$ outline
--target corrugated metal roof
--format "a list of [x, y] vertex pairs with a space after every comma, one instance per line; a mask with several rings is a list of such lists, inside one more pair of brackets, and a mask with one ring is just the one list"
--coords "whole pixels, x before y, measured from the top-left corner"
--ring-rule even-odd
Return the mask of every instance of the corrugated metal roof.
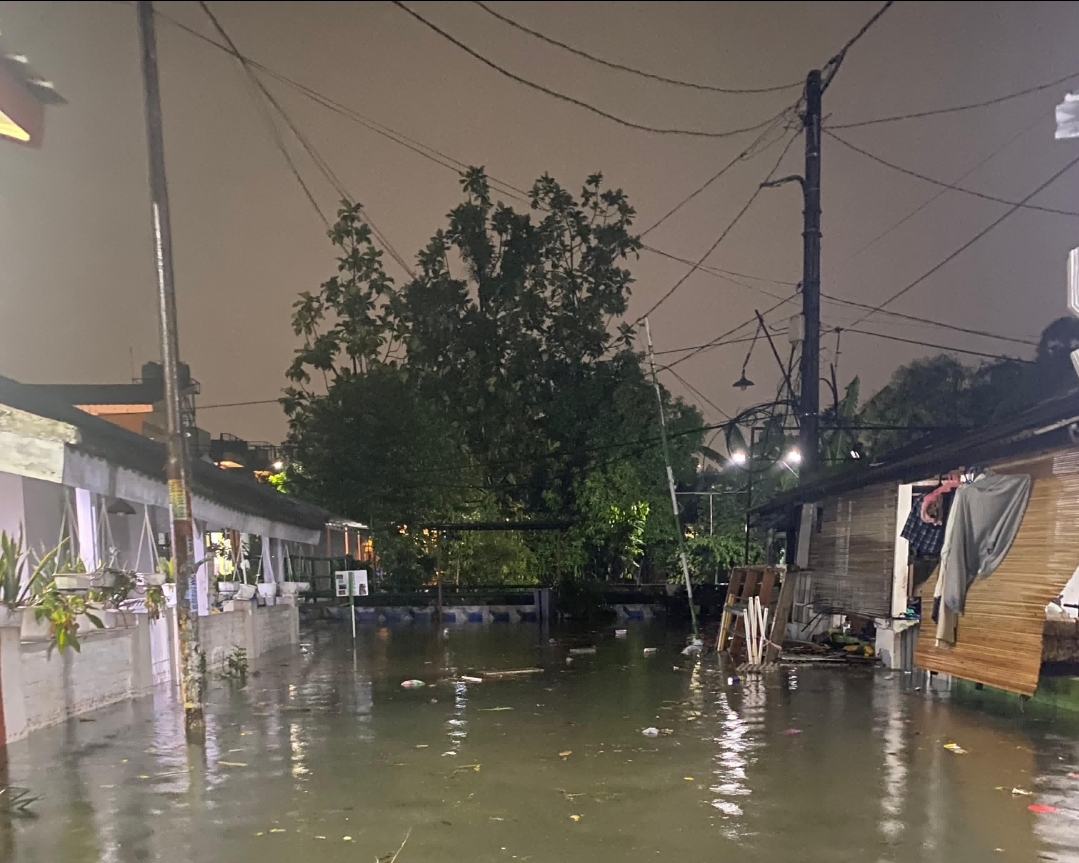
[[[0, 375], [0, 403], [34, 414], [70, 424], [79, 430], [81, 441], [70, 446], [77, 450], [159, 480], [165, 477], [166, 452], [164, 446], [109, 422], [86, 413], [32, 385], [26, 385]], [[334, 518], [328, 511], [277, 491], [248, 477], [196, 460], [191, 465], [192, 491], [225, 506], [286, 524], [319, 529]]]
[[1047, 452], [1074, 444], [1068, 427], [1079, 422], [1079, 392], [1073, 392], [1046, 402], [996, 426], [945, 441], [935, 435], [914, 443], [870, 465], [856, 464], [842, 471], [818, 477], [777, 496], [754, 511], [760, 516], [775, 516], [793, 506], [881, 483], [914, 482], [964, 466], [981, 465], [1003, 459]]

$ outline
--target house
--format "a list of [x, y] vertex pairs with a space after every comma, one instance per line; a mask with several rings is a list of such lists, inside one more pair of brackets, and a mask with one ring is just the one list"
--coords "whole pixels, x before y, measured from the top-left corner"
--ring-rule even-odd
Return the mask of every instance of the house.
[[[851, 615], [874, 619], [878, 654], [891, 668], [915, 668], [1028, 696], [1037, 690], [1045, 661], [1069, 663], [1078, 659], [1079, 632], [1076, 621], [1079, 560], [1079, 395], [1073, 393], [1046, 402], [996, 426], [948, 440], [930, 437], [882, 460], [812, 479], [757, 509], [757, 518], [798, 535], [796, 561], [800, 574], [792, 628], [802, 637]], [[927, 625], [935, 582], [933, 567], [911, 559], [908, 542], [901, 535], [918, 490], [934, 487], [949, 472], [985, 469], [1002, 474], [1025, 474], [1032, 478], [1030, 497], [1016, 537], [997, 571], [971, 585], [953, 646], [937, 642], [933, 625]]]
[[[171, 556], [165, 446], [112, 421], [77, 408], [44, 389], [0, 377], [0, 528], [13, 535], [23, 530], [27, 546], [37, 552], [67, 541], [89, 571], [105, 562], [140, 574], [154, 571], [159, 558]], [[220, 665], [235, 646], [244, 647], [252, 657], [269, 648], [298, 640], [297, 608], [277, 603], [256, 609], [248, 603], [232, 614], [212, 609], [212, 586], [216, 576], [243, 567], [247, 578], [270, 584], [312, 571], [311, 562], [318, 560], [327, 571], [348, 529], [357, 527], [322, 509], [281, 493], [247, 475], [193, 460], [190, 476], [198, 560], [194, 601], [200, 619], [200, 638], [210, 666]], [[146, 691], [149, 686], [176, 679], [173, 659], [175, 642], [171, 619], [151, 623], [143, 616], [129, 629], [89, 633], [80, 655], [50, 653], [44, 645], [20, 640], [19, 631], [0, 626], [0, 743], [88, 709]], [[231, 554], [212, 549], [211, 537], [231, 548]], [[254, 559], [240, 560], [240, 549], [257, 550]]]

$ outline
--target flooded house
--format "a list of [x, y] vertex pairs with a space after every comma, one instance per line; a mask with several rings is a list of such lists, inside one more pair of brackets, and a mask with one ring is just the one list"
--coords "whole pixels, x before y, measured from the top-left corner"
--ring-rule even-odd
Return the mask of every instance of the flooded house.
[[[106, 567], [142, 575], [162, 571], [161, 562], [170, 560], [170, 528], [164, 445], [106, 418], [84, 411], [47, 390], [0, 377], [0, 528], [11, 537], [22, 535], [30, 566], [44, 551], [62, 545], [87, 573]], [[192, 460], [191, 479], [196, 555], [201, 563], [192, 582], [192, 605], [199, 615], [200, 640], [210, 669], [221, 666], [238, 647], [249, 657], [298, 640], [297, 590], [281, 583], [309, 578], [315, 559], [328, 568], [328, 558], [341, 553], [347, 523], [237, 471], [224, 470], [205, 460]], [[168, 611], [153, 621], [144, 613], [108, 615], [103, 629], [80, 625], [81, 652], [57, 651], [34, 623], [32, 612], [13, 615], [6, 609], [0, 628], [0, 743], [84, 711], [148, 691], [152, 686], [177, 679], [174, 616]], [[223, 602], [217, 581], [248, 581], [253, 600]]]
[[788, 637], [802, 640], [831, 627], [872, 622], [877, 655], [888, 668], [929, 671], [939, 685], [962, 681], [1028, 697], [1071, 680], [1079, 659], [1079, 397], [1073, 394], [1046, 402], [996, 426], [944, 440], [931, 436], [879, 461], [820, 476], [776, 498], [757, 511], [761, 521], [797, 534], [795, 561], [799, 579]]

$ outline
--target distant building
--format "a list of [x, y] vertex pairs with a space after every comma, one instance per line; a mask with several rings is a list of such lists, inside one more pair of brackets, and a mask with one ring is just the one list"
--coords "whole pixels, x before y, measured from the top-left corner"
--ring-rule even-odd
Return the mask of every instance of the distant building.
[[[140, 378], [126, 384], [38, 384], [33, 387], [45, 395], [72, 405], [86, 412], [160, 443], [167, 442], [167, 423], [163, 371], [161, 363], [147, 361], [142, 367]], [[181, 419], [192, 457], [200, 458], [208, 454], [211, 448], [210, 433], [197, 427], [195, 397], [200, 393], [200, 383], [192, 377], [187, 363], [180, 363], [178, 370], [181, 400]]]
[[57, 93], [54, 85], [32, 69], [26, 56], [0, 45], [0, 138], [32, 147], [40, 147], [44, 133], [45, 105], [65, 105], [65, 100]]

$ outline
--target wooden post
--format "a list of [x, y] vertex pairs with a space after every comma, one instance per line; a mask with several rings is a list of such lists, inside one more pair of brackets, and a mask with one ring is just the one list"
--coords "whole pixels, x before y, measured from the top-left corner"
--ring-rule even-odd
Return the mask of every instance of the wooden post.
[[792, 611], [795, 595], [798, 573], [794, 571], [788, 570], [783, 579], [771, 628], [765, 659], [765, 663], [773, 663], [778, 659], [785, 636], [786, 626]]

